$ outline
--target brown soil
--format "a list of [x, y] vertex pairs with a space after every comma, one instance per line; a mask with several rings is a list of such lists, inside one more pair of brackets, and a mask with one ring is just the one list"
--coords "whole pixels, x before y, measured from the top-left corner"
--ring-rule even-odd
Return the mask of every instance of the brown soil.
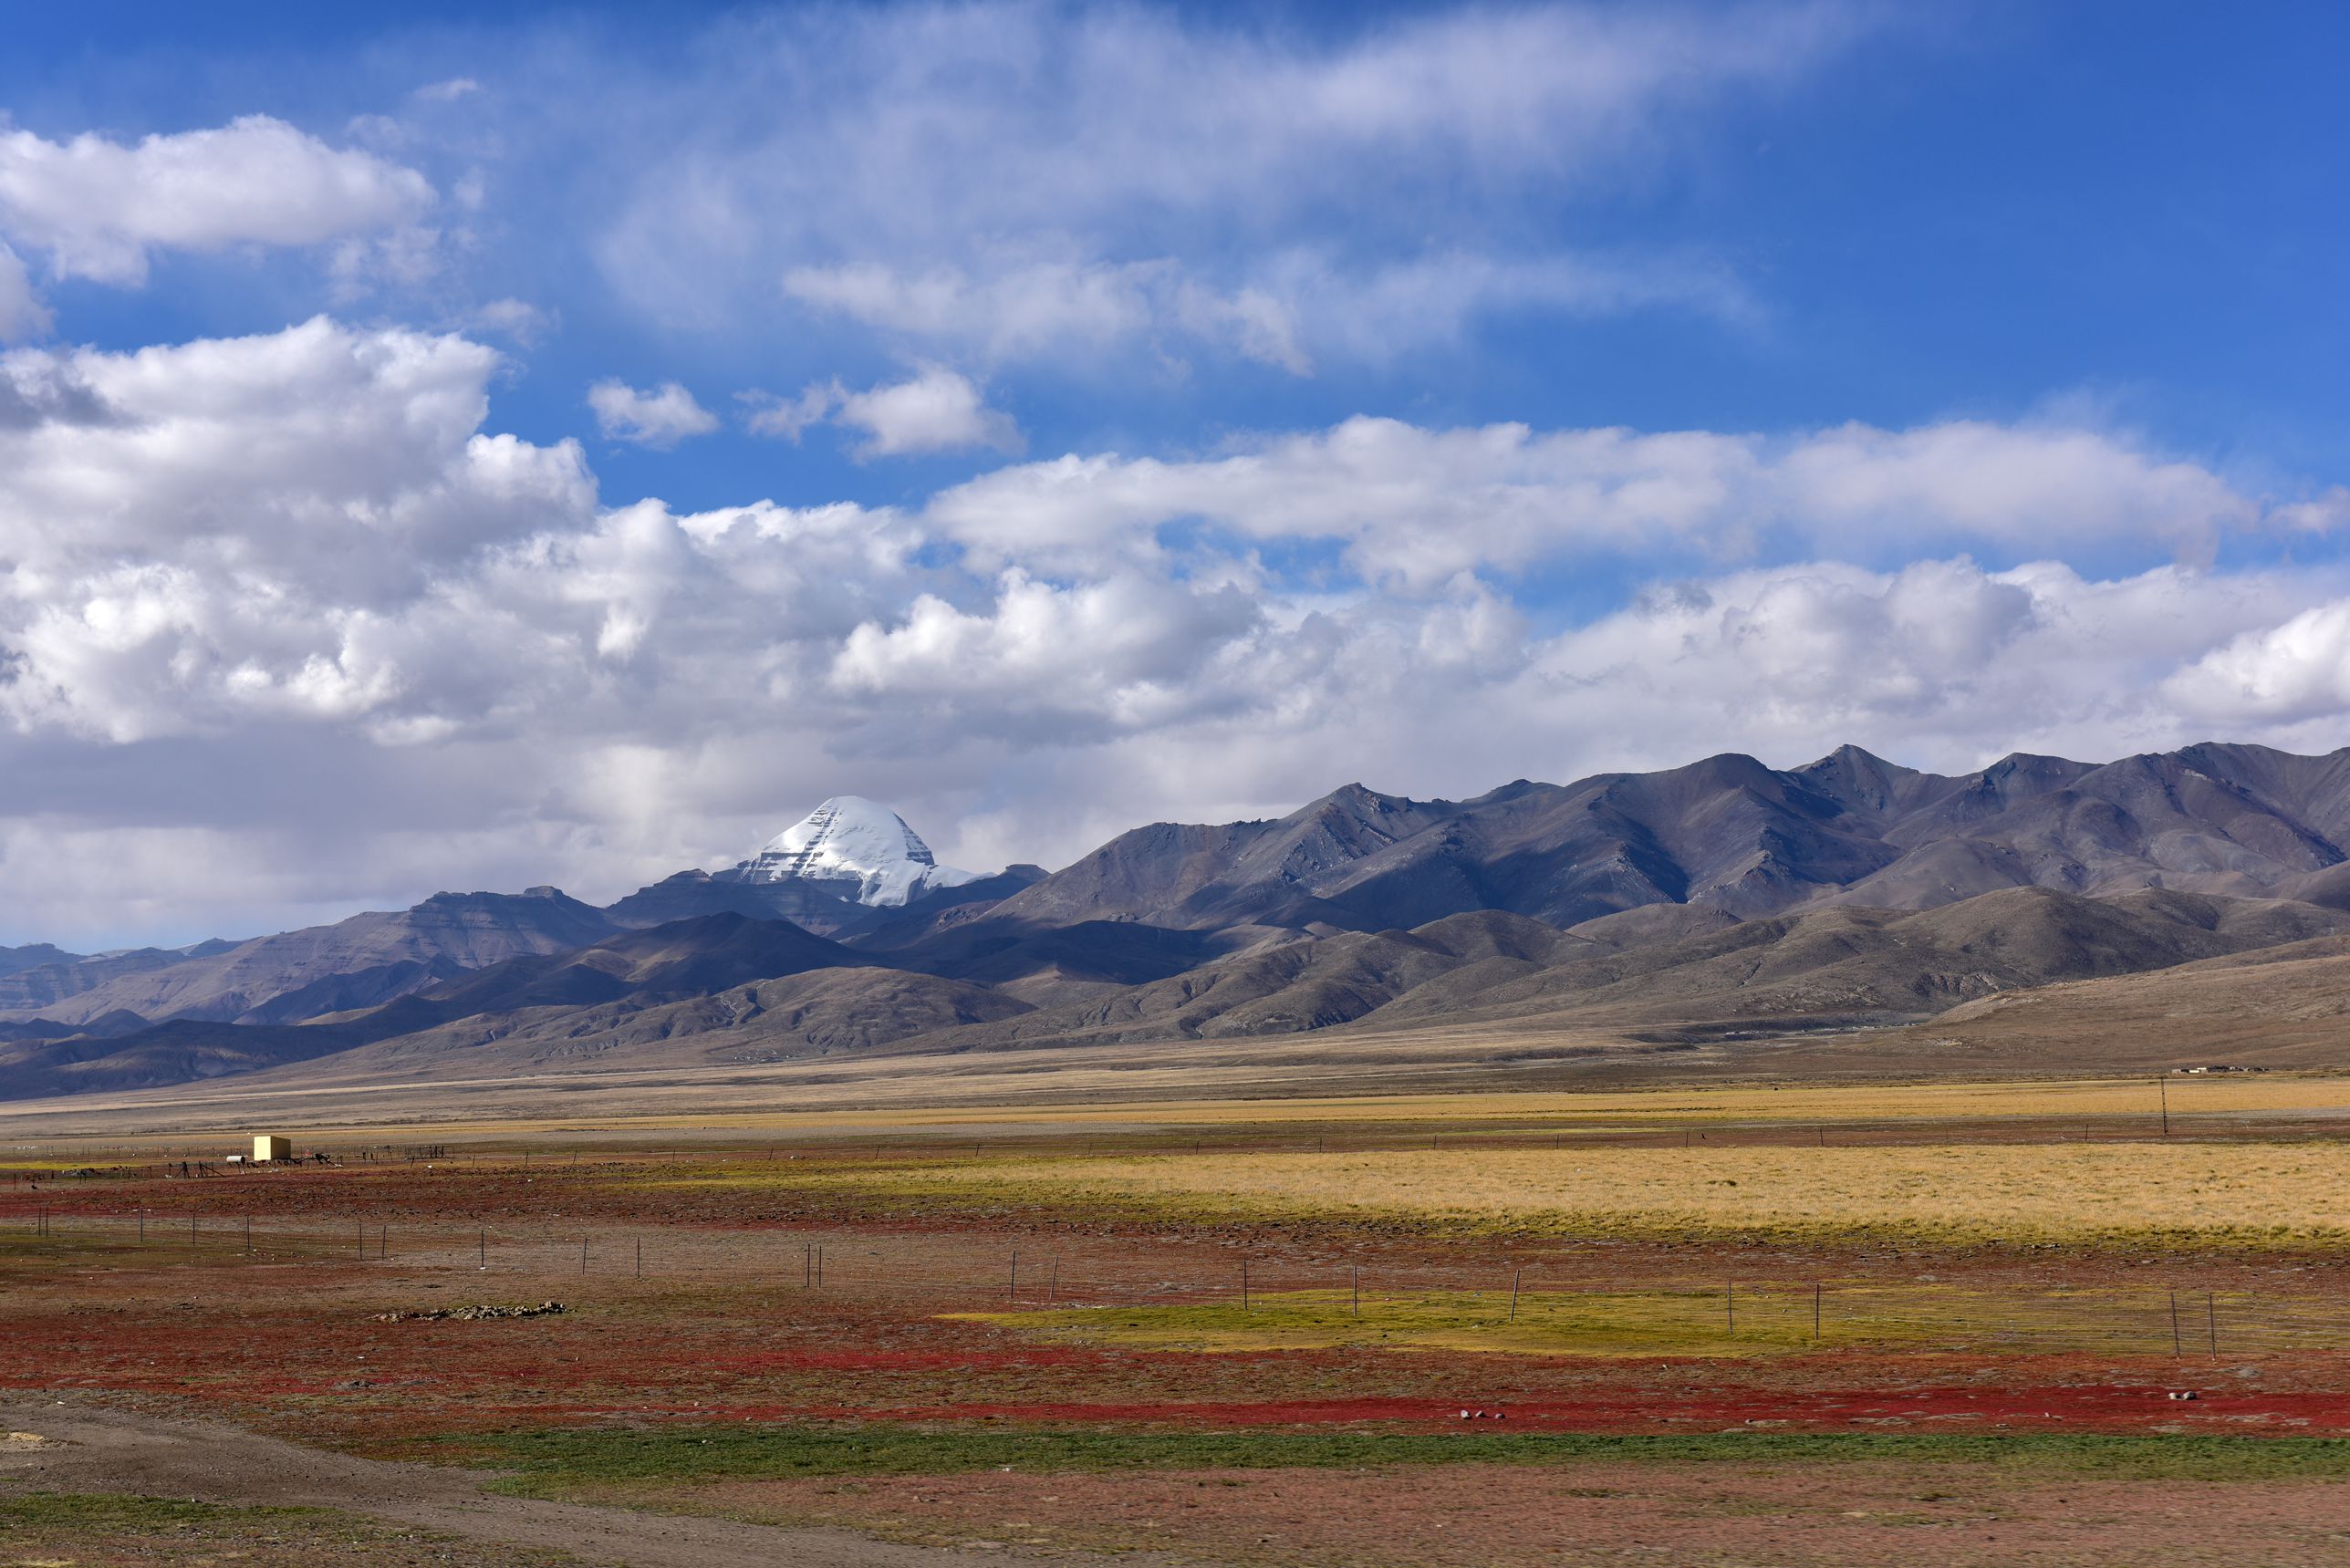
[[1124, 1476], [989, 1476], [724, 1484], [692, 1493], [695, 1504], [762, 1517], [894, 1526], [947, 1538], [978, 1526], [1037, 1526], [1049, 1539], [1085, 1546], [1170, 1548], [1274, 1563], [1475, 1568], [1495, 1563], [1752, 1565], [1789, 1568], [1934, 1561], [1944, 1568], [2002, 1568], [2129, 1563], [2330, 1568], [2350, 1557], [2350, 1483], [2307, 1481], [2212, 1484], [2020, 1479], [1975, 1469], [1860, 1464], [1811, 1469], [1733, 1466], [1591, 1464], [1555, 1469], [1452, 1466], [1365, 1471], [1238, 1470]]

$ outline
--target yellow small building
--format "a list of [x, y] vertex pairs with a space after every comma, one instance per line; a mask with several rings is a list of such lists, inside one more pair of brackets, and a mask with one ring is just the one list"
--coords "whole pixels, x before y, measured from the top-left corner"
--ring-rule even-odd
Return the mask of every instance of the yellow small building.
[[256, 1135], [254, 1139], [253, 1160], [256, 1162], [288, 1161], [293, 1158], [290, 1138], [271, 1135]]

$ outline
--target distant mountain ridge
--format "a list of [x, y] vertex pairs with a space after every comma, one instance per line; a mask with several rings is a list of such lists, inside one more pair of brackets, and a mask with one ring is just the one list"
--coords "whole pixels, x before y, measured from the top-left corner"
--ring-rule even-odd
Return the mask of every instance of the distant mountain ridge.
[[2210, 742], [2101, 764], [2018, 753], [1970, 774], [1924, 774], [1848, 746], [1790, 770], [1731, 753], [1655, 773], [1603, 774], [1560, 785], [1521, 780], [1466, 800], [1411, 800], [1351, 784], [1275, 820], [1136, 827], [1054, 873], [1020, 866], [988, 877], [940, 867], [912, 826], [879, 803], [836, 796], [729, 872], [683, 871], [598, 909], [554, 890], [438, 895], [415, 908], [239, 943], [86, 957], [39, 948], [0, 950], [0, 1095], [254, 1069], [343, 1053], [410, 1070], [484, 1051], [501, 1061], [752, 1060], [838, 1050], [1019, 1048], [1082, 1040], [1135, 1042], [1488, 1021], [1696, 1030], [1918, 1019], [2012, 989], [2135, 973], [2350, 933], [2350, 750], [2316, 757]]
[[1733, 753], [1658, 773], [1603, 774], [1562, 786], [1520, 781], [1471, 800], [1418, 802], [1350, 784], [1279, 820], [1210, 826], [1160, 824], [1127, 833], [998, 907], [1000, 917], [1056, 924], [1080, 919], [1132, 919], [1185, 929], [1245, 922], [1357, 929], [1411, 926], [1471, 909], [1503, 909], [1562, 926], [1659, 902], [1711, 906], [1742, 919], [1822, 900], [1920, 909], [2004, 888], [2036, 886], [2095, 895], [2153, 887], [2244, 897], [2350, 899], [2350, 752], [2304, 758], [2260, 747], [2206, 744], [2099, 765], [2017, 754], [1970, 775], [1937, 775], [1900, 767], [1851, 746], [1783, 772]]

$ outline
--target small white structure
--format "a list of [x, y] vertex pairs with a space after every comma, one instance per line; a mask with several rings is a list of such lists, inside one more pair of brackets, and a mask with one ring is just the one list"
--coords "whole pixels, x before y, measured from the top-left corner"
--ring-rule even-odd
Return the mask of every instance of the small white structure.
[[292, 1160], [293, 1155], [289, 1138], [275, 1135], [256, 1135], [253, 1141], [254, 1146], [252, 1158], [255, 1163]]

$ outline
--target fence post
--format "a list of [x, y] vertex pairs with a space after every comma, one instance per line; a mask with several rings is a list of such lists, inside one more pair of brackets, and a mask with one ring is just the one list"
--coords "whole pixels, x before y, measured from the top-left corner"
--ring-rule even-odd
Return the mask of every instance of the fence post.
[[1019, 1254], [1015, 1248], [1011, 1254], [1010, 1272], [1007, 1300], [1009, 1304], [1016, 1305], [1017, 1272]]
[[1821, 1339], [1823, 1286], [1815, 1282], [1814, 1289], [1814, 1339], [1815, 1345]]
[[1735, 1336], [1735, 1305], [1734, 1281], [1726, 1282], [1725, 1301], [1729, 1335]]
[[1513, 1324], [1518, 1307], [1521, 1282], [1523, 1271], [1521, 1265], [1513, 1270], [1513, 1281], [1507, 1322]]
[[1048, 1279], [1048, 1304], [1057, 1304], [1057, 1254], [1054, 1254], [1051, 1259]]
[[2215, 1357], [2219, 1355], [2216, 1322], [2216, 1293], [2207, 1292], [2207, 1318], [2210, 1339], [2210, 1353]]
[[484, 1228], [477, 1231], [477, 1267], [485, 1272], [486, 1267], [486, 1232]]
[[1244, 1256], [1241, 1262], [1241, 1286], [1242, 1303], [1244, 1312], [1250, 1309], [1250, 1293], [1249, 1261]]
[[1358, 1320], [1360, 1314], [1359, 1266], [1350, 1266], [1350, 1282], [1352, 1293], [1352, 1314]]
[[2174, 1357], [2183, 1357], [2183, 1344], [2177, 1293], [2175, 1290], [2168, 1293], [2168, 1300], [2170, 1324], [2174, 1345]]

